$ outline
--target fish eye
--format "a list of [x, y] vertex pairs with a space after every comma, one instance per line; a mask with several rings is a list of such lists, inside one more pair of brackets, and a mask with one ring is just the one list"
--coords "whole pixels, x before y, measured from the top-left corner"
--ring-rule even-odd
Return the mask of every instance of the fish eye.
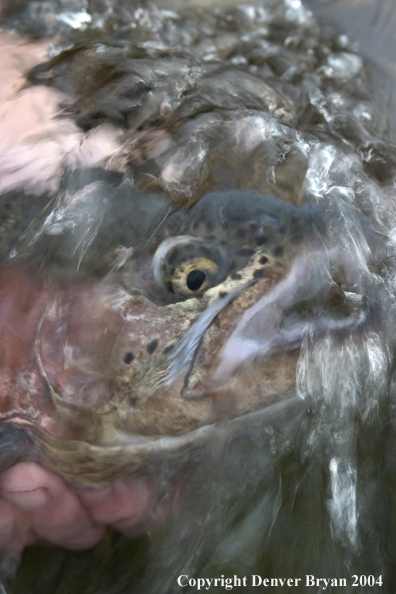
[[185, 296], [202, 293], [207, 289], [221, 281], [219, 279], [219, 268], [217, 262], [210, 258], [202, 256], [198, 256], [191, 259], [182, 259], [168, 271], [168, 288], [172, 293]]
[[186, 283], [189, 290], [194, 291], [196, 291], [200, 289], [204, 283], [207, 276], [206, 273], [201, 270], [195, 269], [194, 268], [187, 276]]
[[157, 249], [152, 262], [154, 277], [159, 284], [173, 294], [185, 297], [197, 295], [225, 280], [228, 272], [228, 253], [226, 249], [215, 242], [188, 236], [181, 236], [174, 238], [170, 238], [163, 241]]

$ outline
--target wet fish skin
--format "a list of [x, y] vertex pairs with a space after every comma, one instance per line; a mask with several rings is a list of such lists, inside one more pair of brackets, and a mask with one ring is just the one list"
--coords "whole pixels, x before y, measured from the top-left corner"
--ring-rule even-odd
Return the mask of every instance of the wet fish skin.
[[[19, 344], [10, 343], [2, 359], [2, 374], [15, 367], [14, 348], [19, 352], [18, 375], [6, 380], [14, 382], [12, 403], [4, 393], [2, 418], [5, 423], [26, 429], [40, 448], [39, 459], [74, 482], [107, 482], [128, 473], [138, 472], [165, 456], [183, 457], [187, 448], [204, 444], [205, 427], [214, 427], [224, 416], [242, 419], [245, 414], [263, 411], [270, 404], [294, 394], [298, 347], [305, 329], [297, 314], [282, 330], [282, 322], [289, 309], [300, 303], [326, 300], [339, 265], [359, 296], [365, 297], [366, 286], [352, 256], [341, 259], [330, 232], [338, 224], [340, 210], [313, 204], [299, 207], [253, 192], [228, 191], [209, 194], [190, 209], [176, 209], [161, 219], [150, 236], [123, 247], [132, 250], [120, 268], [107, 271], [102, 280], [86, 272], [95, 254], [103, 261], [102, 242], [90, 242], [90, 255], [81, 274], [60, 277], [29, 272], [29, 267], [3, 269], [0, 286], [4, 297], [14, 292], [15, 296], [10, 304], [4, 298], [0, 318], [3, 333], [8, 333], [12, 319], [22, 331], [14, 335]], [[180, 271], [189, 264], [188, 244], [195, 246], [192, 256], [194, 267], [221, 248], [228, 266], [225, 279], [206, 289], [175, 292], [173, 264], [164, 268], [170, 279], [160, 285], [155, 273], [155, 262], [162, 267], [176, 254], [171, 250], [156, 261], [156, 253], [173, 242], [181, 251]], [[80, 200], [71, 201], [56, 219], [62, 245], [76, 240], [65, 222], [90, 211], [89, 191]], [[347, 308], [352, 317], [341, 318], [337, 326], [330, 314], [318, 331], [337, 333], [344, 322], [348, 334], [359, 331], [359, 313], [365, 305]], [[134, 200], [151, 210], [150, 198], [158, 205], [158, 197], [135, 196]], [[53, 239], [45, 224], [37, 241]], [[238, 360], [231, 356], [228, 346], [238, 341]], [[106, 226], [112, 217], [100, 217], [104, 227], [96, 237], [106, 236]], [[121, 206], [129, 202], [114, 200], [113, 207], [119, 207], [118, 220], [123, 219]], [[253, 351], [245, 352], [246, 340], [255, 345]], [[357, 226], [364, 218], [353, 208]], [[186, 360], [179, 359], [184, 351], [192, 353]], [[265, 323], [255, 323], [255, 311]], [[107, 186], [106, 199], [112, 205]], [[131, 238], [139, 236], [132, 228]], [[31, 287], [20, 291], [19, 286]]]
[[[359, 192], [358, 184], [368, 180], [356, 155], [370, 134], [376, 136], [382, 125], [374, 110], [361, 126], [356, 125], [357, 114], [345, 119], [335, 117], [358, 101], [361, 110], [366, 108], [367, 67], [351, 46], [321, 35], [308, 12], [295, 10], [287, 28], [276, 26], [283, 19], [284, 3], [275, 2], [271, 19], [257, 27], [261, 9], [237, 8], [229, 16], [226, 33], [221, 13], [202, 13], [200, 19], [213, 34], [212, 55], [208, 55], [200, 34], [185, 14], [174, 22], [149, 8], [133, 14], [136, 31], [125, 29], [118, 19], [104, 23], [108, 38], [95, 31], [76, 33], [76, 43], [52, 48], [52, 57], [29, 74], [30, 83], [49, 85], [70, 94], [62, 114], [74, 117], [84, 131], [110, 122], [125, 130], [124, 147], [110, 164], [135, 180], [111, 183], [96, 171], [82, 183], [67, 178], [49, 217], [40, 217], [18, 244], [20, 271], [11, 266], [1, 272], [11, 287], [31, 287], [31, 300], [38, 306], [27, 314], [21, 294], [13, 305], [16, 321], [24, 320], [21, 342], [34, 354], [21, 364], [39, 399], [27, 415], [23, 398], [17, 410], [6, 410], [7, 418], [30, 427], [31, 433], [55, 441], [48, 460], [60, 464], [59, 452], [69, 438], [76, 437], [76, 456], [94, 466], [92, 448], [100, 448], [103, 457], [96, 474], [105, 477], [110, 467], [104, 449], [115, 442], [122, 448], [134, 433], [152, 439], [153, 427], [160, 436], [177, 436], [228, 416], [244, 414], [295, 390], [296, 350], [304, 319], [297, 307], [306, 307], [305, 317], [321, 315], [333, 290], [342, 302], [336, 313], [351, 331], [361, 327], [350, 323], [350, 316], [364, 311], [364, 300], [370, 298], [368, 269], [380, 258], [380, 235], [352, 204], [364, 210], [372, 197]], [[197, 250], [206, 241], [205, 290], [180, 287], [188, 275], [182, 264], [174, 272], [170, 250], [166, 268], [157, 273], [153, 262], [165, 262], [167, 253], [155, 259], [163, 243], [190, 236], [195, 278], [203, 278]], [[242, 347], [242, 359], [235, 360], [225, 346], [230, 339]], [[339, 147], [339, 133], [357, 142], [356, 153], [350, 145]], [[221, 259], [222, 271], [211, 276], [211, 257]], [[267, 358], [269, 345], [280, 352], [263, 368], [259, 363]], [[185, 335], [189, 355], [186, 361], [179, 356]], [[160, 131], [160, 146], [150, 146], [148, 139]], [[352, 154], [354, 169], [338, 166]], [[248, 322], [257, 315], [256, 305], [264, 320], [261, 325]], [[77, 459], [61, 457], [69, 472]], [[332, 316], [325, 316], [329, 333], [334, 327]], [[249, 387], [245, 399], [237, 400], [245, 384]], [[348, 291], [356, 297], [352, 306], [345, 295]], [[220, 186], [224, 193], [207, 193]], [[332, 163], [340, 169], [330, 176]], [[177, 371], [171, 382], [169, 368]], [[33, 280], [31, 270], [41, 273]]]

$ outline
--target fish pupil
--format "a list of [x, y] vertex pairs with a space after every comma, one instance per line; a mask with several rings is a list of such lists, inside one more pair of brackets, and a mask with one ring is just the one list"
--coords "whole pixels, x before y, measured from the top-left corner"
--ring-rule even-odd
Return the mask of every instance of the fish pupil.
[[188, 275], [186, 280], [187, 286], [190, 291], [197, 291], [203, 284], [206, 278], [206, 274], [202, 271], [198, 270], [192, 270]]

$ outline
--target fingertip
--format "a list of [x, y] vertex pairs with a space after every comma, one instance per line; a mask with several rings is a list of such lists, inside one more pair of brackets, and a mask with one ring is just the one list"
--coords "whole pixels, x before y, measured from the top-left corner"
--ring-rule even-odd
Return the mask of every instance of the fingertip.
[[57, 491], [61, 489], [64, 483], [61, 478], [34, 462], [20, 462], [0, 474], [0, 489], [6, 492], [26, 492], [34, 490], [41, 487], [49, 489], [51, 491]]
[[13, 505], [22, 513], [33, 513], [41, 510], [48, 506], [51, 500], [62, 491], [63, 485], [62, 479], [52, 474], [34, 462], [21, 462], [7, 470], [0, 475], [0, 491], [4, 499]]
[[140, 522], [141, 518], [145, 517], [156, 501], [156, 495], [154, 489], [150, 484], [146, 477], [135, 477], [125, 482], [120, 482], [96, 490], [90, 489], [81, 491], [79, 495], [84, 505], [86, 506], [94, 520], [100, 523], [114, 525], [119, 522], [128, 521], [132, 518], [136, 518]]

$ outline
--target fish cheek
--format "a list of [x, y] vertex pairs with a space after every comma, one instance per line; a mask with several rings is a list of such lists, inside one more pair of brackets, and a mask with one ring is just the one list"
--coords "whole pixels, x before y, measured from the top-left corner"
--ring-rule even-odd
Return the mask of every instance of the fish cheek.
[[114, 399], [120, 406], [128, 406], [128, 401], [135, 408], [158, 392], [159, 388], [158, 383], [169, 363], [169, 359], [180, 337], [189, 324], [189, 316], [196, 316], [194, 306], [199, 312], [202, 308], [197, 301], [188, 305], [184, 302], [163, 306], [159, 306], [143, 295], [137, 295], [131, 297], [126, 303], [123, 312], [123, 322], [112, 357], [114, 369], [113, 389]]
[[82, 409], [99, 411], [108, 407], [109, 378], [111, 374], [111, 356], [121, 325], [120, 315], [108, 306], [106, 302], [110, 295], [104, 287], [98, 291], [91, 285], [72, 286], [56, 293], [43, 319], [39, 339], [39, 351], [42, 368], [52, 389], [62, 400]]
[[[225, 308], [218, 315], [203, 335], [200, 346], [193, 363], [191, 370], [186, 379], [182, 395], [186, 399], [207, 397], [215, 386], [211, 382], [211, 378], [219, 363], [222, 349], [231, 335], [245, 311], [254, 305], [261, 296], [269, 291], [274, 284], [283, 278], [284, 272], [283, 266], [277, 265], [270, 269], [267, 274], [260, 276]], [[228, 406], [229, 412], [233, 405], [230, 399]], [[257, 270], [261, 272], [260, 268], [252, 272], [253, 276]]]

